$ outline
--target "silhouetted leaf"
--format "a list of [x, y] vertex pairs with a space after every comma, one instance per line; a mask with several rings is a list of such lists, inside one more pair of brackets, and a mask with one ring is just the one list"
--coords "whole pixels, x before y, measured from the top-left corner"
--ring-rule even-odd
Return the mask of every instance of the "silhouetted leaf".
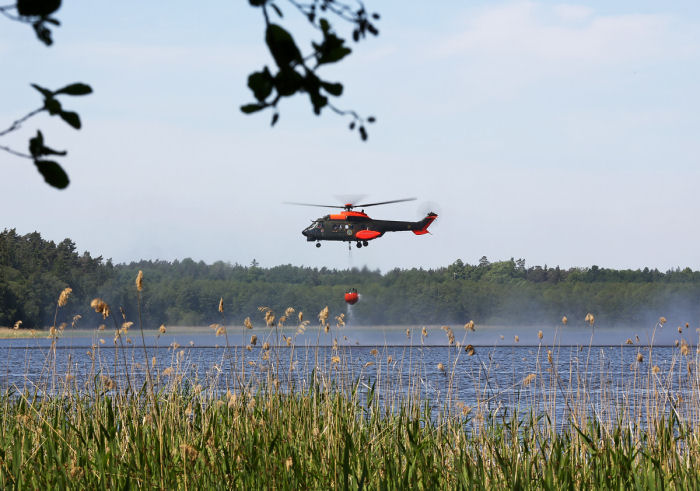
[[352, 121], [349, 125], [349, 129], [352, 130], [354, 130], [356, 124], [355, 121]]
[[293, 63], [299, 63], [303, 60], [301, 54], [292, 36], [284, 29], [280, 26], [275, 24], [269, 24], [266, 30], [266, 42], [271, 54], [280, 68], [284, 68], [289, 66]]
[[35, 17], [33, 16], [45, 17], [56, 11], [61, 6], [61, 0], [17, 0], [17, 11], [20, 16]]
[[325, 32], [323, 44], [311, 43], [316, 52], [317, 63], [321, 64], [337, 62], [352, 52], [350, 48], [344, 46], [344, 39], [338, 37], [334, 34], [330, 32]]
[[53, 98], [54, 97], [50, 97], [45, 100], [45, 107], [49, 113], [49, 114], [54, 115], [58, 114], [62, 111], [62, 107], [59, 101]]
[[61, 94], [65, 94], [75, 96], [86, 95], [92, 93], [92, 89], [89, 85], [82, 83], [73, 83], [62, 88], [54, 92], [55, 95]]
[[59, 189], [63, 189], [67, 187], [69, 183], [69, 179], [67, 175], [60, 165], [53, 161], [43, 160], [35, 160], [34, 163], [38, 170], [42, 175], [48, 184]]
[[287, 68], [285, 69], [281, 69], [275, 77], [274, 80], [275, 87], [280, 95], [287, 96], [294, 94], [302, 87], [304, 80], [302, 76], [295, 70], [291, 68]]
[[256, 112], [264, 108], [265, 107], [263, 104], [259, 104], [255, 103], [257, 104], [250, 104], [244, 105], [240, 108], [242, 112], [248, 114]]
[[41, 93], [44, 97], [48, 98], [52, 96], [53, 92], [36, 84], [32, 83], [31, 86]]
[[373, 116], [371, 116], [367, 118], [367, 121], [370, 123], [374, 123], [376, 120], [377, 119]]
[[273, 78], [266, 66], [263, 71], [250, 74], [248, 78], [248, 87], [252, 90], [255, 98], [263, 102], [270, 94], [274, 85], [273, 84]]
[[51, 31], [44, 24], [44, 20], [33, 22], [32, 26], [38, 39], [46, 45], [50, 46], [53, 42], [51, 35]]
[[283, 15], [281, 10], [273, 3], [271, 3], [270, 6], [277, 14], [280, 18], [283, 18]]
[[336, 96], [340, 96], [342, 94], [343, 90], [343, 85], [339, 83], [338, 83], [321, 82], [322, 87], [329, 93], [332, 95]]
[[43, 138], [43, 134], [38, 129], [37, 135], [29, 140], [29, 150], [32, 157], [37, 158], [41, 156], [48, 155], [55, 155], [64, 156], [68, 153], [65, 151], [57, 151], [45, 146]]
[[76, 129], [81, 129], [81, 122], [79, 116], [76, 112], [68, 111], [60, 111], [59, 115], [65, 122], [71, 126]]
[[365, 141], [366, 141], [368, 136], [364, 126], [360, 126], [359, 128], [359, 132], [362, 140]]
[[321, 29], [324, 34], [330, 31], [330, 23], [325, 18], [321, 18], [319, 21], [319, 25]]
[[265, 4], [266, 0], [249, 0], [249, 4], [252, 6], [257, 7], [261, 6]]
[[276, 111], [273, 115], [271, 122], [271, 126], [274, 126], [277, 122], [279, 118], [279, 113], [277, 112]]

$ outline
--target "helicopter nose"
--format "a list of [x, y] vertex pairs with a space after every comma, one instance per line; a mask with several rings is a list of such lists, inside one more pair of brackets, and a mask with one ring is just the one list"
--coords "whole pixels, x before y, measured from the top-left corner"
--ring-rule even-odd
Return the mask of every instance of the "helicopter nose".
[[301, 234], [302, 232], [302, 236], [303, 235], [306, 237], [308, 237], [309, 233], [307, 230], [302, 230]]

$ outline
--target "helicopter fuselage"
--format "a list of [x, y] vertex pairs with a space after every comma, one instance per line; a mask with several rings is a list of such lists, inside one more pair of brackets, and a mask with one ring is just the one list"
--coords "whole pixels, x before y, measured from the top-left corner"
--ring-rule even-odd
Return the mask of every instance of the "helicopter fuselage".
[[371, 218], [363, 212], [349, 211], [343, 211], [337, 214], [330, 214], [317, 219], [301, 233], [310, 241], [342, 241], [363, 243], [366, 245], [367, 241], [381, 237], [387, 232], [412, 231], [417, 235], [428, 233], [427, 228], [438, 216], [434, 213], [430, 213], [422, 220], [416, 222], [404, 221], [376, 220]]

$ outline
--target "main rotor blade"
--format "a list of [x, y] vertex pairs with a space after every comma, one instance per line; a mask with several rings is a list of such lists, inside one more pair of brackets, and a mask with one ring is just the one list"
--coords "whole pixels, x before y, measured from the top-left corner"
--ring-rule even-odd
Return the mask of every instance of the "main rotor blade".
[[418, 199], [414, 197], [411, 198], [401, 199], [382, 202], [372, 203], [366, 204], [362, 204], [352, 205], [355, 207], [365, 207], [381, 205], [395, 203], [411, 201]]
[[285, 204], [304, 206], [320, 207], [333, 208], [338, 208], [342, 209], [346, 206], [332, 205], [312, 204], [308, 203], [290, 202], [282, 202]]

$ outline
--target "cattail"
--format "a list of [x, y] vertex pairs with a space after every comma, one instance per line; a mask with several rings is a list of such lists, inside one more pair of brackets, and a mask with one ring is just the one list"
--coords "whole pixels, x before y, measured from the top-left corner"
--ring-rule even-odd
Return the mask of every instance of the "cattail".
[[468, 344], [465, 348], [465, 352], [466, 352], [468, 356], [472, 356], [475, 354], [475, 350], [473, 346], [474, 345]]
[[377, 349], [372, 349], [370, 352], [371, 355], [376, 357], [378, 354], [378, 353]]
[[253, 326], [249, 316], [244, 319], [244, 326], [248, 329], [253, 329]]
[[135, 281], [137, 291], [141, 292], [143, 288], [143, 274], [142, 270], [139, 270]]
[[387, 359], [387, 364], [391, 364], [393, 361], [393, 356], [391, 355], [389, 355]]
[[157, 361], [155, 356], [153, 356], [151, 362], [151, 366], [154, 367], [156, 366]]
[[406, 337], [409, 338], [410, 338], [410, 329], [406, 329]]
[[519, 336], [517, 335], [514, 336], [514, 340], [517, 344], [519, 341]]
[[677, 329], [679, 333], [682, 333], [683, 332], [682, 327], [679, 326]]
[[375, 362], [371, 361], [367, 362], [362, 366], [365, 368], [367, 368], [375, 364]]
[[159, 328], [159, 333], [161, 334], [165, 334], [166, 332], [166, 326], [165, 328], [164, 324], [160, 324], [162, 325]]
[[553, 351], [549, 350], [547, 352], [547, 358], [549, 363], [552, 364], [553, 362], [553, 357], [552, 352]]
[[166, 376], [171, 376], [174, 371], [172, 367], [168, 367], [163, 371], [163, 375]]
[[298, 320], [300, 324], [303, 320], [303, 313], [301, 310], [298, 314]]
[[563, 325], [567, 325], [568, 321], [568, 318], [565, 316], [563, 316], [561, 320], [561, 321]]
[[216, 335], [217, 337], [222, 335], [226, 334], [226, 331], [224, 327], [223, 326], [219, 326], [216, 331]]
[[15, 322], [13, 328], [14, 330], [18, 330], [23, 322], [22, 320], [19, 320]]
[[625, 344], [629, 345], [633, 344], [633, 342], [631, 338], [627, 338], [627, 341], [626, 339]]
[[100, 338], [99, 340], [100, 344], [105, 344], [105, 340], [104, 338]]
[[644, 359], [644, 358], [641, 352], [637, 353], [636, 359], [638, 363], [642, 363]]
[[128, 331], [129, 328], [133, 326], [134, 323], [130, 321], [129, 322], [125, 322], [122, 324], [122, 328], [124, 331], [124, 332]]
[[466, 330], [473, 331], [475, 330], [475, 324], [473, 320], [468, 321], [464, 326]]
[[654, 365], [652, 368], [652, 373], [654, 374], [658, 374], [660, 371], [660, 367], [659, 369], [658, 365]]
[[334, 356], [332, 356], [331, 359], [332, 364], [336, 364], [340, 363], [340, 357], [336, 355]]
[[689, 324], [687, 321], [685, 324], [685, 325], [686, 330], [689, 326]]
[[538, 339], [541, 340], [543, 339], [543, 332], [544, 331], [540, 330], [538, 332]]
[[345, 326], [344, 315], [342, 312], [339, 316], [336, 316], [336, 322], [338, 328], [343, 327]]
[[523, 386], [527, 386], [536, 378], [536, 374], [535, 373], [531, 373], [523, 379], [523, 383], [522, 381]]
[[219, 312], [222, 313], [224, 312], [224, 309], [223, 298], [221, 297], [219, 302], [218, 309]]
[[265, 350], [269, 350], [270, 349], [270, 345], [269, 342], [265, 342], [262, 347], [264, 351]]
[[98, 330], [100, 331], [104, 331], [106, 329], [106, 325], [105, 324], [101, 324], [98, 326]]
[[290, 337], [286, 337], [285, 340], [288, 347], [291, 347], [292, 343], [292, 338]]
[[266, 310], [265, 313], [265, 317], [266, 325], [269, 327], [274, 327], [275, 323], [275, 317], [274, 313], [270, 310]]
[[659, 325], [662, 326], [667, 322], [667, 319], [665, 317], [661, 316], [658, 321]]
[[73, 316], [71, 325], [74, 329], [75, 328], [77, 323], [82, 317], [80, 314], [77, 314]]
[[423, 337], [427, 337], [428, 333], [427, 329], [425, 328], [427, 327], [423, 327], [421, 333]]
[[439, 371], [444, 373], [445, 372], [445, 368], [443, 362], [442, 364], [441, 362], [437, 364], [437, 368]]
[[63, 289], [59, 296], [58, 302], [58, 306], [60, 307], [64, 307], [67, 303], [69, 297], [72, 292], [72, 288], [68, 287], [64, 289]]
[[248, 351], [252, 351], [252, 346], [250, 345], [246, 345], [246, 350]]
[[280, 317], [278, 321], [278, 327], [284, 327], [284, 323], [286, 322], [287, 318], [287, 317], [283, 315], [283, 316]]
[[683, 356], [687, 356], [689, 353], [689, 348], [688, 343], [684, 340], [682, 340], [680, 348], [680, 351]]

